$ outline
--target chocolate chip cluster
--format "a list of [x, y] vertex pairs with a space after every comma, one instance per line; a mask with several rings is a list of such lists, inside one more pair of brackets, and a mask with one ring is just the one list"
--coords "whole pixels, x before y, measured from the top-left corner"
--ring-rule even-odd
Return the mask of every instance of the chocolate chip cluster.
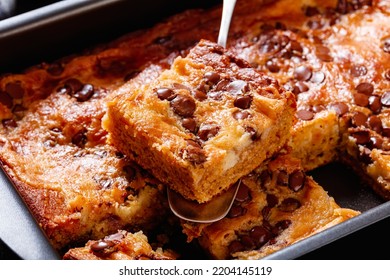
[[[251, 85], [246, 81], [222, 76], [216, 72], [212, 71], [204, 72], [203, 78], [196, 87], [191, 88], [183, 84], [173, 83], [171, 87], [161, 87], [154, 90], [157, 97], [161, 100], [168, 101], [171, 109], [180, 120], [181, 125], [185, 130], [194, 135], [192, 139], [187, 140], [188, 147], [182, 153], [182, 157], [194, 163], [199, 164], [203, 163], [207, 158], [202, 148], [206, 141], [214, 137], [219, 133], [221, 127], [218, 123], [210, 122], [199, 123], [195, 115], [198, 102], [221, 102], [228, 95], [232, 100], [232, 107], [237, 109], [233, 111], [232, 116], [235, 120], [239, 121], [251, 118], [252, 116], [250, 109], [253, 97], [250, 91]], [[245, 131], [250, 134], [252, 140], [254, 141], [260, 137], [260, 133], [258, 133], [254, 127], [245, 124]]]
[[[283, 169], [279, 169], [273, 171], [266, 169], [259, 174], [255, 173], [249, 175], [258, 177], [259, 187], [263, 190], [266, 195], [266, 205], [261, 209], [262, 220], [262, 224], [257, 224], [250, 229], [237, 233], [237, 238], [229, 244], [229, 250], [230, 254], [242, 251], [258, 249], [267, 244], [272, 244], [276, 242], [277, 235], [278, 236], [293, 223], [288, 219], [282, 219], [278, 221], [271, 221], [271, 212], [276, 210], [287, 213], [292, 213], [301, 207], [301, 203], [294, 193], [298, 193], [304, 188], [306, 180], [306, 176], [304, 172], [299, 169], [289, 172]], [[227, 216], [230, 220], [245, 215], [250, 204], [253, 203], [252, 190], [245, 183], [241, 182], [236, 198], [232, 207]], [[291, 194], [282, 197], [273, 193], [273, 188], [286, 188], [285, 193]]]

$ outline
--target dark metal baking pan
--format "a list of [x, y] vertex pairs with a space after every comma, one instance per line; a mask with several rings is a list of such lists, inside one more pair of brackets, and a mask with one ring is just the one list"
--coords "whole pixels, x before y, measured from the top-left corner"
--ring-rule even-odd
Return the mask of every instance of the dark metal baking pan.
[[[136, 29], [148, 27], [173, 14], [189, 8], [207, 8], [223, 1], [186, 1], [174, 0], [168, 1], [148, 0], [138, 1], [104, 0], [99, 1], [83, 0], [65, 0], [0, 21], [0, 73], [18, 71], [35, 64], [78, 52], [90, 46], [111, 40]], [[322, 258], [336, 259], [343, 258], [340, 249], [349, 242], [360, 242], [358, 251], [354, 251], [353, 255], [343, 255], [347, 258], [370, 259], [377, 259], [378, 255], [371, 255], [370, 246], [363, 246], [375, 240], [381, 243], [381, 248], [390, 248], [390, 242], [385, 237], [385, 232], [381, 232], [382, 228], [388, 228], [390, 221], [390, 202], [385, 202], [373, 193], [371, 189], [361, 184], [357, 176], [342, 165], [336, 163], [314, 170], [311, 174], [342, 207], [348, 207], [362, 212], [362, 214], [343, 223], [335, 226], [266, 257], [266, 259], [287, 259]], [[4, 174], [0, 174], [0, 239], [22, 259], [54, 259], [58, 257], [49, 244], [46, 238], [11, 184]], [[327, 256], [329, 252], [326, 247], [340, 252]], [[379, 229], [373, 227], [381, 224], [383, 226]], [[359, 231], [365, 234], [359, 237]]]
[[[14, 254], [13, 258], [30, 259], [40, 259], [45, 260], [58, 259], [59, 257], [56, 251], [50, 245], [45, 235], [31, 215], [28, 209], [21, 199], [19, 195], [3, 172], [0, 172], [0, 239], [3, 243], [0, 247], [0, 249], [4, 255], [6, 250], [12, 249]], [[9, 248], [6, 247], [7, 244]]]

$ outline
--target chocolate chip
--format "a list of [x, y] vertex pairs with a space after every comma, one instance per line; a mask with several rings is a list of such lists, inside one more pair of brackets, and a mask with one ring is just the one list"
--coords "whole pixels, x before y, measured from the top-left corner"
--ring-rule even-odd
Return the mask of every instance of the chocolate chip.
[[351, 136], [356, 140], [356, 144], [360, 144], [363, 145], [368, 143], [370, 139], [370, 135], [368, 131], [364, 130], [360, 131], [356, 131], [351, 133]]
[[351, 67], [350, 71], [352, 76], [357, 77], [363, 76], [367, 74], [367, 68], [363, 65], [355, 65]]
[[13, 119], [3, 119], [2, 122], [3, 126], [6, 127], [13, 128], [17, 127], [17, 124], [15, 120]]
[[91, 250], [93, 254], [100, 256], [105, 256], [109, 255], [115, 251], [116, 251], [115, 244], [113, 241], [106, 240], [108, 241], [102, 240], [98, 240], [100, 241], [93, 241], [93, 242], [90, 247]]
[[77, 146], [80, 147], [84, 147], [85, 143], [87, 142], [87, 138], [84, 130], [77, 132], [72, 138], [72, 143]]
[[193, 133], [195, 133], [197, 128], [197, 124], [195, 120], [196, 119], [190, 118], [183, 118], [181, 121], [182, 126], [186, 129]]
[[306, 66], [302, 65], [295, 68], [294, 72], [294, 76], [297, 80], [302, 81], [307, 81], [311, 78], [312, 74], [312, 72], [310, 68]]
[[264, 220], [268, 220], [269, 218], [270, 213], [271, 211], [271, 207], [267, 206], [265, 206], [261, 211], [262, 215]]
[[368, 95], [372, 94], [372, 93], [374, 89], [373, 85], [369, 83], [365, 82], [363, 82], [356, 86], [356, 88], [355, 88], [357, 92]]
[[303, 92], [307, 92], [309, 89], [309, 88], [304, 82], [300, 81], [299, 81], [294, 85], [293, 89], [293, 93], [296, 94], [298, 94]]
[[241, 216], [245, 214], [247, 210], [243, 207], [239, 205], [232, 205], [228, 213], [228, 217], [231, 218], [235, 218]]
[[265, 227], [261, 226], [255, 226], [250, 230], [249, 235], [254, 242], [255, 242], [256, 246], [260, 247], [261, 246], [268, 242], [272, 237], [272, 235]]
[[316, 15], [318, 15], [320, 13], [317, 7], [311, 6], [307, 6], [305, 9], [305, 15], [309, 17]]
[[271, 208], [277, 205], [278, 203], [278, 197], [275, 195], [271, 194], [267, 194], [266, 198], [267, 204], [270, 208]]
[[303, 109], [296, 111], [296, 115], [299, 119], [304, 120], [306, 121], [311, 120], [314, 118], [314, 113], [312, 111], [304, 109]]
[[369, 96], [365, 95], [367, 94], [359, 93], [355, 93], [354, 95], [353, 93], [354, 103], [359, 106], [365, 107], [369, 105]]
[[207, 72], [204, 75], [204, 79], [205, 77], [206, 81], [212, 84], [216, 84], [218, 83], [220, 79], [220, 75], [218, 73], [214, 72]]
[[383, 141], [383, 139], [377, 136], [373, 136], [371, 137], [370, 138], [369, 143], [369, 147], [371, 148], [382, 149]]
[[301, 207], [301, 202], [294, 198], [286, 198], [279, 204], [278, 209], [284, 212], [292, 212], [296, 210]]
[[310, 80], [311, 82], [319, 84], [323, 82], [324, 81], [326, 76], [325, 75], [323, 72], [319, 71], [315, 72], [314, 72]]
[[[287, 36], [285, 35], [281, 35], [277, 37], [277, 39], [281, 47], [286, 47], [290, 42], [290, 38]], [[291, 46], [290, 47], [291, 49]]]
[[260, 45], [260, 52], [264, 54], [265, 53], [276, 52], [280, 50], [281, 48], [280, 41], [279, 43], [277, 37], [272, 37], [270, 38], [264, 38], [263, 40], [259, 41]]
[[183, 159], [185, 159], [191, 162], [196, 164], [200, 164], [205, 162], [207, 158], [205, 151], [202, 148], [200, 144], [193, 140], [189, 139], [188, 138], [187, 143], [188, 144], [185, 150], [186, 152], [182, 154]]
[[234, 111], [233, 114], [232, 113], [234, 119], [239, 120], [247, 119], [247, 118], [251, 117], [251, 115], [248, 111], [236, 110], [238, 111]]
[[389, 82], [390, 80], [390, 69], [389, 69], [385, 72], [384, 76]]
[[246, 133], [249, 133], [251, 137], [251, 140], [254, 141], [255, 141], [261, 138], [261, 134], [257, 132], [258, 131], [254, 128], [250, 126], [246, 126], [245, 129]]
[[307, 25], [310, 29], [315, 30], [322, 28], [324, 25], [324, 24], [321, 19], [322, 18], [314, 18], [316, 19], [309, 20], [307, 23]]
[[279, 54], [282, 58], [287, 59], [291, 59], [293, 56], [293, 51], [292, 53], [291, 49], [285, 48], [286, 49], [282, 49]]
[[254, 241], [251, 237], [247, 235], [243, 235], [242, 237], [241, 235], [241, 239], [240, 242], [244, 245], [245, 249], [246, 250], [250, 250], [254, 249], [256, 245]]
[[356, 126], [357, 127], [361, 126], [365, 126], [368, 118], [364, 113], [360, 112], [354, 112], [354, 114], [352, 116], [352, 124]]
[[296, 192], [303, 188], [305, 181], [306, 177], [304, 172], [300, 170], [296, 170], [298, 171], [294, 171], [289, 177], [289, 188], [294, 191]]
[[230, 82], [228, 81], [230, 80], [222, 79], [224, 80], [220, 80], [215, 87], [215, 89], [213, 90], [218, 91], [223, 91], [227, 90], [227, 88]]
[[363, 147], [363, 149], [359, 150], [359, 158], [363, 163], [368, 164], [372, 163], [371, 152], [371, 150], [366, 147]]
[[275, 28], [279, 30], [286, 30], [287, 28], [287, 26], [282, 22], [276, 22], [275, 24]]
[[237, 194], [235, 200], [236, 201], [240, 203], [242, 203], [250, 201], [251, 199], [250, 191], [247, 185], [245, 185], [242, 181], [240, 184], [239, 190], [238, 188]]
[[156, 90], [156, 93], [159, 99], [162, 100], [172, 100], [175, 96], [175, 94], [173, 90], [168, 88], [160, 88]]
[[95, 252], [99, 252], [110, 247], [114, 245], [114, 243], [113, 242], [105, 241], [98, 241], [96, 242], [95, 242], [90, 246], [91, 250]]
[[275, 224], [274, 229], [276, 230], [276, 234], [279, 234], [286, 229], [292, 224], [292, 221], [290, 220], [282, 220], [280, 221], [279, 221]]
[[375, 115], [371, 115], [367, 120], [368, 127], [375, 131], [376, 132], [380, 134], [383, 128], [381, 118]]
[[262, 226], [271, 233], [272, 231], [272, 226], [267, 219], [263, 219], [263, 223]]
[[278, 171], [277, 178], [277, 183], [278, 185], [287, 186], [288, 184], [289, 177], [287, 172], [283, 170], [279, 170], [281, 171]]
[[382, 136], [389, 138], [390, 138], [390, 127], [384, 127], [382, 130]]
[[289, 43], [289, 47], [293, 54], [298, 56], [302, 56], [303, 50], [302, 46], [301, 45], [298, 41], [292, 40]]
[[323, 40], [317, 36], [312, 34], [311, 33], [310, 39], [312, 42], [319, 45], [323, 43]]
[[77, 79], [75, 78], [71, 78], [67, 80], [66, 80], [64, 84], [65, 90], [69, 95], [73, 96], [73, 94], [79, 91], [83, 88], [83, 83]]
[[239, 108], [242, 109], [248, 109], [250, 107], [252, 100], [252, 96], [248, 95], [243, 95], [245, 96], [238, 96], [234, 101], [234, 106]]
[[25, 91], [20, 81], [16, 81], [12, 82], [6, 83], [5, 90], [12, 98], [17, 99], [21, 99], [23, 96], [25, 92]]
[[174, 112], [180, 116], [185, 117], [191, 117], [194, 113], [196, 109], [196, 104], [193, 98], [189, 96], [183, 95], [177, 95], [174, 99], [170, 101], [170, 104]]
[[126, 173], [126, 177], [129, 181], [133, 181], [136, 177], [137, 171], [135, 167], [133, 165], [129, 164], [130, 165], [126, 165], [123, 167], [123, 171]]
[[12, 108], [13, 104], [13, 99], [10, 95], [5, 92], [0, 92], [0, 103], [1, 103], [5, 106], [9, 108]]
[[85, 84], [81, 90], [76, 92], [75, 92], [73, 96], [80, 102], [84, 102], [90, 99], [94, 93], [94, 89], [93, 85], [89, 84]]
[[382, 48], [384, 52], [389, 53], [390, 53], [390, 37], [389, 37], [385, 39], [384, 39], [382, 44], [383, 44]]
[[384, 106], [390, 106], [390, 91], [386, 91], [381, 97], [381, 104]]
[[336, 11], [342, 14], [346, 14], [348, 11], [348, 1], [346, 0], [338, 0], [337, 2]]
[[343, 102], [337, 102], [330, 105], [330, 108], [334, 110], [338, 116], [342, 116], [343, 115], [349, 111], [349, 107]]
[[317, 45], [316, 48], [316, 54], [319, 59], [325, 62], [329, 62], [333, 61], [333, 58], [330, 53], [330, 49], [328, 47], [321, 45]]
[[373, 96], [370, 96], [368, 100], [369, 102], [369, 106], [371, 110], [374, 114], [377, 114], [381, 112], [382, 106], [380, 97], [372, 95]]
[[266, 65], [267, 68], [270, 72], [275, 73], [276, 73], [280, 71], [280, 66], [275, 62], [271, 60], [268, 60], [265, 65]]
[[199, 129], [198, 132], [198, 136], [201, 140], [206, 141], [218, 134], [219, 130], [220, 129], [218, 125], [214, 124], [202, 124]]
[[245, 247], [244, 246], [241, 242], [237, 240], [234, 240], [229, 244], [228, 249], [231, 254], [238, 252], [243, 251]]

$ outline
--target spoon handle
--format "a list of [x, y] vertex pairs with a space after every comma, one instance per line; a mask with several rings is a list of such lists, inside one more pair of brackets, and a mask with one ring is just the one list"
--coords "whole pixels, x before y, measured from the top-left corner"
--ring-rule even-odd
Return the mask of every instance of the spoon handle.
[[224, 47], [226, 47], [226, 45], [229, 29], [232, 16], [236, 2], [236, 0], [223, 0], [223, 7], [221, 23], [219, 33], [218, 40], [218, 44]]

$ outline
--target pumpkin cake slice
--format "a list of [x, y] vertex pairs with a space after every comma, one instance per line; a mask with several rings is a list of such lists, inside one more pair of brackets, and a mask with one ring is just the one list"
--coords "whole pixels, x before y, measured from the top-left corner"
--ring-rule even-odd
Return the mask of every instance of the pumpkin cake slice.
[[157, 178], [188, 199], [204, 203], [233, 184], [241, 177], [249, 173], [266, 159], [282, 148], [289, 138], [291, 129], [294, 122], [295, 102], [293, 94], [280, 87], [276, 81], [251, 68], [248, 63], [238, 58], [213, 42], [202, 40], [184, 57], [176, 57], [170, 69], [166, 70], [155, 80], [135, 88], [132, 83], [126, 84], [117, 90], [115, 97], [108, 105], [107, 112], [103, 120], [103, 126], [109, 133], [109, 142], [150, 172]]

